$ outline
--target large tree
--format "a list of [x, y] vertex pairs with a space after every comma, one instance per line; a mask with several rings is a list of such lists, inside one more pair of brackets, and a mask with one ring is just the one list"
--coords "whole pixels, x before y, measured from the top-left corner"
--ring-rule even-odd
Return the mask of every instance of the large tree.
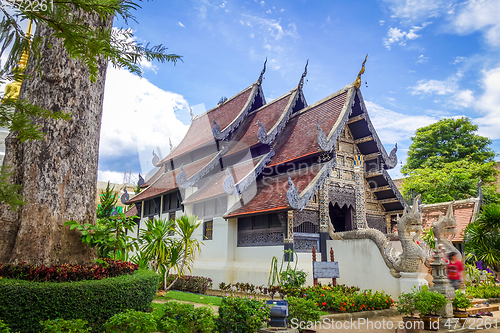
[[491, 162], [495, 156], [494, 152], [489, 146], [492, 140], [476, 134], [478, 126], [472, 123], [468, 117], [456, 118], [445, 118], [433, 124], [417, 129], [415, 135], [410, 139], [413, 141], [409, 148], [407, 161], [406, 165], [402, 168], [402, 173], [407, 174], [412, 170], [433, 165], [437, 163], [447, 163], [467, 159], [471, 161], [480, 163]]
[[[132, 17], [129, 11], [139, 6], [128, 0], [54, 0], [54, 8], [36, 12], [21, 7], [13, 14], [4, 11], [5, 18], [0, 28], [3, 36], [12, 36], [12, 49], [8, 64], [12, 73], [17, 59], [26, 47], [27, 43], [15, 18], [30, 19], [36, 24], [36, 31], [31, 43], [30, 59], [25, 71], [18, 101], [14, 103], [17, 113], [28, 112], [29, 125], [43, 133], [43, 139], [23, 141], [16, 130], [6, 138], [6, 153], [3, 166], [8, 166], [13, 175], [9, 180], [10, 184], [19, 188], [25, 204], [13, 210], [10, 205], [3, 204], [0, 208], [0, 262], [14, 262], [25, 261], [48, 265], [60, 262], [88, 262], [94, 258], [94, 252], [80, 241], [80, 233], [63, 225], [68, 220], [94, 224], [96, 219], [95, 199], [96, 195], [98, 151], [105, 78], [108, 62], [140, 74], [139, 62], [144, 56], [147, 60], [176, 61], [178, 56], [165, 54], [163, 46], [149, 48], [133, 43], [131, 31], [111, 30], [114, 15], [121, 15], [125, 20]], [[50, 114], [71, 113], [70, 121], [40, 117], [36, 110], [44, 110]], [[19, 107], [19, 103], [26, 103], [26, 110]], [[12, 3], [17, 1], [5, 0]]]

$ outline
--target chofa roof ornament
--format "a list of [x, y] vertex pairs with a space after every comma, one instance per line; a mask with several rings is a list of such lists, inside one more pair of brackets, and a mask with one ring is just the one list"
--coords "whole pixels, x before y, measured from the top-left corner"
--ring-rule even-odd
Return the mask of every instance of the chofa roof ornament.
[[266, 60], [265, 60], [263, 68], [259, 77], [257, 81], [259, 85], [262, 83], [263, 77], [266, 70], [267, 58], [266, 56]]
[[354, 80], [354, 85], [356, 89], [359, 89], [361, 85], [361, 76], [365, 71], [365, 62], [366, 64], [368, 53], [365, 57], [365, 59], [362, 64], [362, 67], [355, 81]]
[[307, 74], [308, 59], [306, 62], [305, 68], [298, 85], [298, 89], [301, 90], [302, 90], [304, 82], [304, 79]]

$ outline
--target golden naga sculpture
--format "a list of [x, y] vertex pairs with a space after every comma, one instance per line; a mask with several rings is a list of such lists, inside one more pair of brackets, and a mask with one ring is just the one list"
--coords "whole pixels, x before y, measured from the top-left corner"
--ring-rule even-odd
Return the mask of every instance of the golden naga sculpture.
[[[19, 95], [22, 83], [22, 78], [18, 78], [18, 79], [6, 85], [5, 89], [5, 93], [3, 98], [2, 103], [7, 99], [16, 101]], [[30, 49], [28, 47], [23, 53], [19, 62], [18, 63], [18, 71], [23, 72], [26, 68], [28, 62]], [[32, 32], [32, 22], [30, 19], [28, 26], [26, 37], [28, 40], [31, 36]]]
[[363, 63], [362, 62], [362, 67], [355, 81], [354, 80], [354, 85], [356, 89], [359, 89], [361, 85], [361, 76], [365, 71], [365, 62], [366, 64], [368, 54], [367, 54]]

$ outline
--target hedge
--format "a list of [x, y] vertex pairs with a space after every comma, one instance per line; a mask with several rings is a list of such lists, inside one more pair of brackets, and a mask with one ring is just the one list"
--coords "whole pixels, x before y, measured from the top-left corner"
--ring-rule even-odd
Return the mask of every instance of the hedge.
[[42, 328], [39, 322], [49, 319], [63, 318], [67, 320], [72, 319], [82, 319], [88, 321], [93, 327], [100, 328], [109, 318], [118, 313], [130, 309], [140, 311], [148, 310], [157, 290], [159, 277], [155, 272], [139, 270], [130, 275], [126, 275], [100, 280], [92, 280], [60, 283], [52, 282], [35, 282], [11, 279], [0, 279], [0, 319], [10, 326], [12, 332], [39, 332]]

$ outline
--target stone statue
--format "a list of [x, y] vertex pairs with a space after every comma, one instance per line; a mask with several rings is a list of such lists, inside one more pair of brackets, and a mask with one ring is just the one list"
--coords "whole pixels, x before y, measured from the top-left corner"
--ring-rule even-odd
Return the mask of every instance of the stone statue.
[[461, 257], [460, 253], [455, 247], [452, 243], [452, 239], [455, 237], [457, 230], [457, 223], [453, 213], [453, 206], [454, 202], [449, 204], [447, 212], [444, 216], [440, 214], [438, 221], [433, 223], [432, 228], [436, 242], [436, 248], [440, 248], [438, 247], [441, 246], [446, 254], [451, 252], [456, 253]]
[[406, 207], [402, 217], [398, 218], [397, 227], [400, 241], [401, 241], [403, 252], [401, 253], [395, 250], [385, 234], [378, 230], [369, 228], [367, 229], [360, 229], [352, 231], [335, 233], [331, 221], [329, 224], [329, 233], [331, 238], [335, 240], [350, 239], [370, 239], [375, 242], [385, 262], [393, 276], [399, 278], [401, 272], [412, 272], [410, 273], [420, 272], [424, 261], [426, 261], [428, 256], [426, 252], [421, 245], [417, 243], [422, 232], [422, 215], [418, 204], [420, 195], [414, 199], [414, 203], [411, 209]]

